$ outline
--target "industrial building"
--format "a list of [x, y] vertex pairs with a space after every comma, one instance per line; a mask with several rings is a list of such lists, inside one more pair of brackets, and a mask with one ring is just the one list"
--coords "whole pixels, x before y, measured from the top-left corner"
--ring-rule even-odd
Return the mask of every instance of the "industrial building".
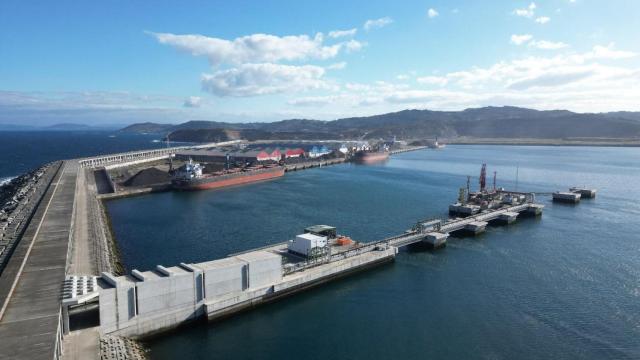
[[311, 158], [315, 158], [330, 154], [331, 152], [325, 145], [319, 147], [317, 146], [313, 146], [311, 150], [309, 152], [309, 157]]
[[327, 251], [328, 240], [326, 236], [321, 236], [310, 233], [305, 233], [303, 234], [297, 235], [295, 239], [289, 241], [288, 250], [291, 253], [302, 256], [306, 258], [313, 258], [325, 255]]

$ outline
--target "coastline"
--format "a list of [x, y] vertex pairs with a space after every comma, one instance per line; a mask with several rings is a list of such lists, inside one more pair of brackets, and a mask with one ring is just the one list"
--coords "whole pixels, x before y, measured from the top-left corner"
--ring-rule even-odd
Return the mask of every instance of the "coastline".
[[543, 139], [521, 138], [512, 139], [502, 138], [456, 138], [443, 140], [446, 144], [455, 145], [486, 145], [519, 146], [579, 146], [602, 147], [640, 147], [640, 139], [599, 139], [595, 138], [591, 139]]

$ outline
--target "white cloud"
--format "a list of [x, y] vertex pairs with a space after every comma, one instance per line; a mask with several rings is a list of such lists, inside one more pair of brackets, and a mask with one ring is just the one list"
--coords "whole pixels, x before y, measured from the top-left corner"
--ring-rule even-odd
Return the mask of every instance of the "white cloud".
[[347, 52], [355, 52], [360, 50], [367, 44], [354, 40], [350, 40], [347, 42], [343, 43], [343, 45], [346, 49]]
[[544, 16], [542, 16], [535, 19], [535, 22], [541, 24], [545, 24], [549, 22], [551, 20], [550, 17]]
[[508, 88], [518, 90], [526, 90], [533, 87], [551, 87], [567, 85], [594, 75], [594, 71], [592, 69], [580, 68], [579, 67], [575, 68], [565, 67], [566, 68], [552, 69], [542, 74], [518, 80], [509, 84]]
[[200, 97], [195, 96], [191, 96], [186, 99], [185, 100], [183, 104], [184, 107], [192, 108], [196, 108], [201, 106], [202, 104], [202, 98]]
[[405, 74], [398, 74], [400, 75], [396, 75], [395, 79], [403, 81], [404, 80], [408, 80], [409, 78], [409, 76]]
[[429, 8], [427, 14], [429, 18], [434, 18], [438, 16], [439, 15], [438, 11], [432, 8]]
[[393, 84], [382, 82], [376, 82], [369, 84], [346, 84], [342, 90], [343, 96], [332, 104], [332, 109], [341, 106], [348, 108], [366, 106], [367, 110], [380, 108], [380, 112], [398, 110], [406, 108], [459, 109], [470, 107], [493, 105], [505, 105], [522, 106], [543, 109], [568, 109], [581, 112], [591, 111], [640, 110], [640, 67], [626, 67], [618, 65], [602, 64], [597, 61], [614, 61], [638, 55], [632, 52], [619, 50], [612, 45], [606, 46], [595, 46], [591, 51], [580, 53], [569, 53], [546, 56], [527, 57], [510, 61], [501, 61], [489, 67], [477, 67], [436, 76], [427, 76], [416, 79], [416, 83], [437, 86], [433, 89], [421, 89], [405, 84]]
[[330, 31], [328, 35], [332, 38], [349, 37], [350, 37], [354, 36], [357, 32], [357, 28], [351, 28], [353, 29], [345, 30], [338, 30]]
[[544, 50], [555, 50], [564, 48], [568, 47], [568, 44], [561, 42], [555, 42], [543, 40], [536, 40], [529, 42], [528, 46], [533, 47]]
[[417, 82], [421, 84], [430, 85], [444, 86], [448, 83], [448, 79], [446, 77], [436, 76], [427, 76], [425, 77], [421, 77], [416, 79]]
[[345, 68], [346, 68], [347, 64], [346, 62], [339, 62], [330, 65], [326, 67], [326, 69], [331, 70], [341, 70]]
[[368, 20], [364, 23], [363, 28], [368, 31], [375, 28], [379, 28], [383, 27], [392, 23], [394, 21], [389, 17], [384, 17], [382, 18], [376, 19], [372, 19]]
[[611, 43], [607, 46], [594, 46], [593, 49], [587, 56], [591, 58], [610, 59], [620, 59], [636, 57], [639, 54], [629, 51], [615, 50], [615, 43]]
[[167, 33], [149, 33], [157, 39], [160, 43], [170, 45], [180, 50], [185, 51], [194, 56], [206, 56], [212, 65], [286, 61], [313, 59], [328, 59], [337, 56], [341, 49], [345, 47], [351, 50], [355, 49], [356, 40], [352, 40], [347, 43], [341, 43], [330, 45], [323, 45], [324, 39], [322, 33], [318, 33], [312, 38], [306, 35], [290, 36], [279, 36], [264, 34], [254, 34], [237, 38], [233, 40], [229, 40], [194, 34], [184, 35], [178, 35]]
[[218, 96], [226, 96], [241, 97], [274, 94], [292, 91], [303, 91], [313, 89], [327, 89], [331, 86], [322, 78], [325, 72], [324, 68], [311, 65], [297, 66], [268, 63], [260, 63], [256, 64], [242, 64], [235, 68], [217, 71], [213, 74], [202, 74], [202, 89]]
[[535, 9], [537, 8], [536, 4], [533, 2], [531, 2], [528, 7], [519, 9], [515, 9], [513, 13], [518, 16], [527, 17], [527, 18], [531, 18], [533, 17], [535, 13]]
[[[279, 63], [286, 61], [325, 60], [336, 57], [340, 52], [349, 53], [361, 50], [366, 44], [353, 39], [333, 44], [325, 44], [325, 36], [318, 32], [313, 38], [306, 35], [292, 36], [279, 36], [263, 34], [254, 34], [230, 40], [208, 37], [201, 35], [178, 35], [167, 33], [149, 33], [161, 43], [167, 44], [196, 56], [206, 56], [215, 71], [211, 74], [202, 74], [201, 84], [204, 90], [216, 95], [238, 97], [263, 95], [323, 88], [330, 88], [329, 82], [322, 79], [326, 70], [345, 69], [346, 62], [340, 62], [329, 65], [325, 68], [315, 65], [285, 65]], [[337, 38], [356, 35], [357, 29], [330, 31], [329, 38]], [[377, 25], [381, 26], [382, 22], [378, 20]]]
[[510, 37], [511, 44], [512, 43], [516, 45], [521, 45], [527, 42], [533, 38], [533, 36], [529, 34], [524, 34], [520, 35], [514, 34]]

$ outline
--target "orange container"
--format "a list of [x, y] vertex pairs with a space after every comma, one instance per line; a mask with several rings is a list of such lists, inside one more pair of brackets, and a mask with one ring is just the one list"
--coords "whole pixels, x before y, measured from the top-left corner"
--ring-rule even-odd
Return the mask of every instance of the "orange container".
[[336, 244], [340, 246], [351, 245], [353, 242], [353, 240], [348, 237], [343, 237], [345, 236], [341, 237], [336, 240]]

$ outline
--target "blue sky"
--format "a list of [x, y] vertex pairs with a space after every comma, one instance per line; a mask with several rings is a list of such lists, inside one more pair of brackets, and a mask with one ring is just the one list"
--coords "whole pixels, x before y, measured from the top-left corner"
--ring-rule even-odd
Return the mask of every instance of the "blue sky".
[[229, 121], [268, 121], [289, 118], [333, 119], [348, 116], [368, 115], [410, 108], [452, 110], [491, 105], [512, 105], [543, 109], [568, 109], [579, 112], [640, 110], [640, 0], [460, 1], [325, 1], [321, 2], [279, 1], [262, 2], [166, 1], [37, 2], [4, 0], [0, 4], [0, 123], [39, 124], [74, 122], [111, 124], [143, 121], [178, 122], [194, 119]]

